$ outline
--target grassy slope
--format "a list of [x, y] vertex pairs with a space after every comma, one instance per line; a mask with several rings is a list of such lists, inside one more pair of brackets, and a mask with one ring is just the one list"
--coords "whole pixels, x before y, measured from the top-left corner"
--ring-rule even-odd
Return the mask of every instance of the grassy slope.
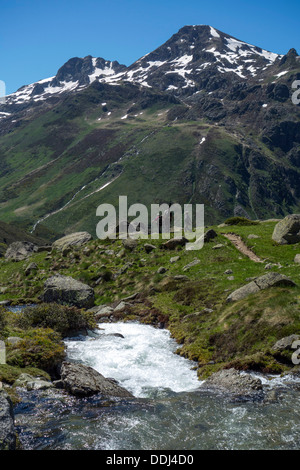
[[[25, 120], [17, 130], [0, 138], [0, 159], [1, 163], [0, 182], [0, 219], [7, 222], [16, 221], [29, 230], [35, 222], [50, 213], [56, 212], [42, 222], [35, 233], [39, 235], [51, 230], [57, 234], [84, 229], [94, 234], [97, 221], [95, 214], [97, 206], [104, 201], [117, 205], [119, 195], [127, 195], [129, 204], [140, 201], [148, 206], [155, 202], [203, 203], [206, 207], [206, 218], [208, 223], [216, 223], [233, 214], [234, 208], [241, 204], [251, 217], [267, 217], [279, 208], [286, 212], [297, 209], [280, 200], [275, 201], [278, 170], [275, 155], [260, 143], [258, 135], [252, 135], [250, 140], [261, 145], [265, 160], [266, 169], [255, 168], [247, 163], [246, 148], [242, 138], [226, 129], [202, 120], [197, 121], [176, 119], [184, 107], [150, 91], [145, 92], [131, 86], [114, 87], [95, 85], [67, 99], [30, 122]], [[94, 192], [117, 176], [113, 183], [100, 192]], [[260, 204], [263, 193], [264, 204]], [[281, 194], [287, 190], [283, 186]], [[121, 118], [128, 114], [127, 120]], [[67, 205], [62, 211], [55, 212]]]
[[[29, 261], [14, 263], [0, 259], [0, 285], [9, 287], [1, 299], [9, 298], [18, 301], [21, 297], [29, 301], [35, 301], [42, 292], [44, 281], [54, 272], [69, 275], [94, 287], [97, 304], [112, 303], [137, 291], [142, 293], [141, 302], [134, 304], [126, 315], [126, 319], [136, 319], [149, 323], [165, 322], [173, 335], [181, 345], [177, 352], [198, 362], [199, 377], [204, 377], [212, 371], [224, 367], [234, 366], [238, 368], [277, 372], [284, 371], [292, 366], [290, 359], [275, 357], [270, 348], [280, 337], [300, 333], [300, 275], [299, 266], [293, 262], [296, 253], [300, 253], [300, 246], [278, 246], [271, 241], [274, 221], [253, 226], [215, 228], [219, 236], [198, 251], [167, 251], [159, 249], [160, 241], [151, 241], [159, 247], [148, 255], [143, 249], [144, 241], [140, 241], [137, 249], [133, 252], [124, 251], [120, 240], [112, 241], [93, 240], [89, 243], [90, 253], [86, 254], [81, 250], [75, 250], [65, 256], [55, 253], [48, 260], [45, 253], [35, 254]], [[280, 263], [282, 267], [274, 266], [272, 270], [285, 274], [296, 282], [297, 288], [271, 288], [234, 303], [226, 303], [226, 298], [232, 291], [246, 283], [248, 278], [266, 274], [265, 263], [255, 263], [244, 256], [221, 234], [229, 230], [241, 235], [248, 246], [252, 247], [256, 254], [268, 262]], [[38, 271], [26, 276], [23, 270], [32, 260], [38, 264]], [[201, 262], [186, 272], [182, 269], [196, 257]], [[126, 272], [111, 280], [110, 273], [115, 274], [130, 262]], [[173, 276], [180, 274], [188, 275], [189, 281], [175, 281]], [[96, 280], [105, 271], [107, 280], [96, 285]], [[157, 269], [164, 265], [168, 270], [164, 275], [157, 274]], [[170, 263], [170, 258], [178, 254], [180, 258], [176, 263]], [[256, 234], [261, 238], [248, 240], [249, 233]], [[213, 246], [222, 242], [223, 248], [214, 251]], [[233, 280], [224, 272], [229, 269], [233, 271]], [[113, 250], [113, 255], [106, 250]]]

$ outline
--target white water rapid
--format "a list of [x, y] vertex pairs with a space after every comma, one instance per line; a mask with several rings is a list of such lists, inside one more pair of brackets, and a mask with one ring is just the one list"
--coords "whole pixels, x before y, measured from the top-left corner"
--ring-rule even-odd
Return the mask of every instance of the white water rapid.
[[[113, 323], [100, 325], [104, 330], [100, 332], [99, 339], [73, 340], [66, 341], [68, 359], [79, 361], [94, 368], [104, 376], [113, 378], [137, 397], [147, 397], [159, 389], [168, 389], [174, 392], [179, 392], [193, 390], [199, 387], [200, 383], [197, 378], [196, 371], [191, 369], [195, 364], [188, 360], [181, 357], [174, 353], [178, 346], [176, 342], [170, 337], [169, 331], [155, 328], [151, 326], [134, 323]], [[111, 334], [118, 333], [124, 336], [124, 338]]]

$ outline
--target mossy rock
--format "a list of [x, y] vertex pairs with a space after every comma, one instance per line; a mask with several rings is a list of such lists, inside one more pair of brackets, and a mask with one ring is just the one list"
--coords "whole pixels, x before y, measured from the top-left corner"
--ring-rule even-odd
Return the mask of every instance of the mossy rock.
[[25, 337], [18, 343], [17, 347], [7, 349], [7, 364], [21, 368], [28, 367], [32, 367], [41, 369], [51, 373], [61, 364], [65, 357], [65, 347], [59, 334], [48, 328], [37, 328], [27, 332]]

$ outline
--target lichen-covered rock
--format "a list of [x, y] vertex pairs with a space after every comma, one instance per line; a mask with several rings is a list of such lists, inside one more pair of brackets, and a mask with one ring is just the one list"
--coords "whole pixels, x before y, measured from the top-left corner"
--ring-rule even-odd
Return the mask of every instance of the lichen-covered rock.
[[82, 232], [77, 232], [70, 234], [67, 235], [57, 240], [53, 243], [52, 247], [60, 251], [74, 246], [81, 246], [85, 244], [90, 241], [92, 237], [88, 232], [84, 231]]
[[300, 242], [300, 214], [292, 214], [287, 216], [279, 222], [277, 224], [274, 229], [272, 236], [272, 239], [279, 244], [283, 245], [286, 244], [294, 244]]
[[88, 366], [81, 364], [67, 362], [63, 362], [61, 369], [61, 379], [64, 389], [74, 396], [83, 397], [91, 396], [96, 394], [100, 394], [104, 397], [133, 398], [133, 395], [128, 391], [110, 379], [108, 379], [92, 368]]
[[266, 289], [270, 287], [284, 286], [289, 287], [294, 287], [296, 284], [289, 278], [285, 275], [275, 272], [271, 272], [267, 274], [257, 278], [254, 282], [256, 283], [261, 290]]
[[38, 247], [32, 243], [31, 242], [23, 241], [18, 241], [11, 244], [10, 244], [6, 251], [5, 256], [6, 259], [14, 261], [21, 261], [27, 258], [33, 254], [38, 251]]
[[227, 298], [227, 302], [237, 301], [242, 299], [248, 296], [248, 295], [256, 293], [260, 291], [260, 289], [256, 283], [254, 282], [256, 281], [252, 281], [247, 284], [232, 292]]
[[284, 286], [292, 287], [296, 285], [293, 281], [286, 276], [282, 274], [274, 272], [271, 272], [267, 274], [257, 278], [245, 285], [231, 293], [227, 298], [227, 302], [237, 301], [243, 299], [249, 295], [271, 287]]
[[94, 290], [89, 286], [68, 276], [64, 276], [58, 274], [51, 277], [45, 282], [44, 287], [43, 302], [54, 302], [82, 308], [91, 308], [94, 304]]

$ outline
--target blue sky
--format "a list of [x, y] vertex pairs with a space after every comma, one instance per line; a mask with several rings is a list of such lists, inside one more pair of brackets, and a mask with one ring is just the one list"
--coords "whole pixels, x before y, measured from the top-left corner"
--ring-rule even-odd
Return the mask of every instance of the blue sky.
[[300, 54], [300, 0], [271, 1], [255, 0], [250, 1], [222, 0], [96, 0], [0, 0], [0, 49], [1, 53], [0, 72], [0, 79], [6, 82], [7, 95], [22, 86], [56, 74], [57, 70], [71, 57], [90, 55], [120, 62], [129, 65], [139, 58], [162, 44], [182, 27], [189, 24], [208, 24], [239, 39], [277, 53], [284, 54], [293, 46]]

